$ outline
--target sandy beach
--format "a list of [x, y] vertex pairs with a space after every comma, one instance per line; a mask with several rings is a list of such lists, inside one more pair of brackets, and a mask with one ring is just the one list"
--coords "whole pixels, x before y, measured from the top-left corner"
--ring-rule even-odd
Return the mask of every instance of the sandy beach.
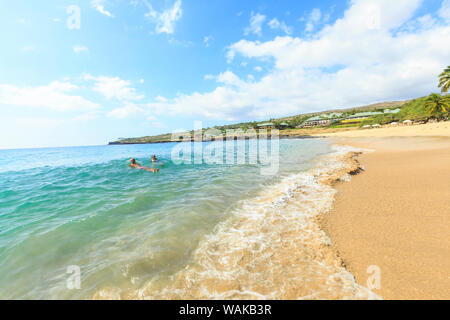
[[368, 273], [369, 266], [377, 266], [381, 272], [380, 277], [380, 289], [372, 290], [385, 299], [450, 299], [450, 239], [449, 235], [450, 213], [450, 122], [416, 126], [359, 130], [328, 134], [336, 143], [374, 150], [374, 152], [362, 154], [358, 159], [366, 171], [353, 177], [350, 183], [340, 183], [336, 186], [338, 193], [332, 210], [321, 217], [322, 227], [330, 237], [339, 255], [358, 283], [365, 286], [369, 277], [374, 273]]
[[312, 131], [312, 135], [317, 135], [329, 137], [405, 137], [450, 137], [450, 122], [442, 122], [419, 125], [412, 125], [408, 126], [404, 125], [394, 126], [386, 126], [381, 128], [365, 129], [359, 129], [353, 128], [346, 131], [341, 130], [330, 132], [325, 131], [316, 133]]

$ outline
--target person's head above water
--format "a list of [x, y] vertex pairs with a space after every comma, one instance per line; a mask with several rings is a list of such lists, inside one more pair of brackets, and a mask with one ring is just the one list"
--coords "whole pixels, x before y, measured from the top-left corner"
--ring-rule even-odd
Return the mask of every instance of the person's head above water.
[[153, 161], [157, 161], [157, 159], [155, 155], [152, 155], [151, 160]]
[[136, 162], [135, 158], [131, 158], [130, 160], [131, 164], [136, 164]]

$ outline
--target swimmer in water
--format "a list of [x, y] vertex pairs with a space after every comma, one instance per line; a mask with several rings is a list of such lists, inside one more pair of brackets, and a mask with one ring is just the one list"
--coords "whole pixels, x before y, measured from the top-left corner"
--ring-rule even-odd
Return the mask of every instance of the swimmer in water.
[[141, 165], [136, 162], [135, 158], [131, 158], [133, 159], [130, 159], [131, 164], [130, 162], [129, 166], [133, 168], [140, 169], [150, 172], [159, 172], [159, 168], [155, 168], [157, 169], [146, 167]]
[[152, 155], [151, 159], [150, 159], [153, 164], [157, 164], [162, 166], [166, 165], [158, 159], [157, 159], [155, 155]]

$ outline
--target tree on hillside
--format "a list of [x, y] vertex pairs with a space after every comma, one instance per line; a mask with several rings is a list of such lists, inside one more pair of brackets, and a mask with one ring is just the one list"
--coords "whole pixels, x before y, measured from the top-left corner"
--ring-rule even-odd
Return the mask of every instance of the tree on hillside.
[[437, 118], [441, 118], [445, 115], [450, 113], [450, 97], [438, 94], [433, 94], [429, 95], [425, 102], [424, 106], [427, 111], [430, 115], [435, 117]]
[[442, 93], [447, 93], [450, 88], [450, 66], [448, 66], [439, 76], [439, 83], [438, 87], [441, 88]]
[[281, 130], [282, 129], [281, 122], [282, 121], [273, 121], [275, 129]]

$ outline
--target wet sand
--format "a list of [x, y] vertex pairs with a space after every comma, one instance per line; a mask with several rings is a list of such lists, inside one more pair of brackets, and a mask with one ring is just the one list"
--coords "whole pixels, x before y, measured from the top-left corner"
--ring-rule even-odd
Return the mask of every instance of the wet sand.
[[[346, 133], [341, 137], [334, 136], [335, 143], [376, 150], [375, 152], [363, 154], [358, 158], [366, 171], [353, 177], [351, 183], [339, 183], [336, 187], [338, 191], [332, 210], [321, 217], [321, 226], [330, 237], [339, 255], [346, 267], [355, 277], [358, 284], [367, 286], [367, 280], [373, 273], [368, 273], [369, 266], [378, 266], [380, 270], [380, 289], [371, 290], [385, 299], [450, 299], [450, 137], [450, 123], [438, 123], [439, 130], [434, 126], [416, 126], [398, 129], [406, 129], [403, 134], [417, 137], [392, 137], [392, 134], [402, 135], [391, 129], [358, 130]], [[426, 137], [431, 130], [438, 134], [444, 137]]]

